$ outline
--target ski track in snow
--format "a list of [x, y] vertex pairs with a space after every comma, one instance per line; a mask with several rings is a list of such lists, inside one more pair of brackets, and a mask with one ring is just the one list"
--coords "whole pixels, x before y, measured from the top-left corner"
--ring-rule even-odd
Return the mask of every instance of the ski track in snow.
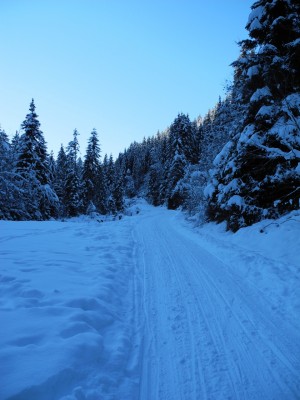
[[170, 211], [167, 218], [162, 210], [162, 215], [150, 216], [137, 226], [137, 242], [142, 244], [139, 257], [143, 272], [144, 289], [143, 304], [145, 323], [145, 342], [143, 360], [143, 369], [140, 392], [140, 399], [294, 399], [299, 398], [300, 389], [299, 382], [299, 331], [272, 311], [268, 299], [254, 286], [239, 278], [230, 267], [205, 249], [196, 235], [179, 227], [175, 219], [170, 217]]
[[0, 399], [21, 400], [136, 400], [291, 400], [300, 398], [299, 283], [299, 267], [269, 258], [254, 250], [246, 252], [242, 246], [229, 244], [216, 237], [194, 232], [180, 217], [180, 213], [141, 204], [141, 214], [111, 222], [59, 222], [25, 223], [1, 222], [0, 241], [0, 378]]

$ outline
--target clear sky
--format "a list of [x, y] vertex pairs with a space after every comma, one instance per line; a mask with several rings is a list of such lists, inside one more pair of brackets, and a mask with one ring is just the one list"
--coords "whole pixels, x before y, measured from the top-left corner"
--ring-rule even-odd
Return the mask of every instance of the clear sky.
[[85, 153], [88, 138], [92, 129], [97, 128], [103, 153], [111, 153], [115, 156], [131, 143], [152, 135], [170, 125], [179, 112], [188, 113], [191, 119], [204, 114], [217, 103], [219, 95], [223, 96], [226, 81], [232, 79], [232, 69], [229, 65], [238, 57], [239, 51], [236, 42], [247, 37], [245, 27], [253, 0], [0, 0], [0, 54], [1, 58], [0, 91], [0, 125], [11, 136], [18, 130], [28, 111], [31, 98], [35, 99], [36, 109], [49, 150], [54, 150], [56, 156], [61, 143], [66, 146], [72, 138], [74, 128], [78, 129], [82, 157]]

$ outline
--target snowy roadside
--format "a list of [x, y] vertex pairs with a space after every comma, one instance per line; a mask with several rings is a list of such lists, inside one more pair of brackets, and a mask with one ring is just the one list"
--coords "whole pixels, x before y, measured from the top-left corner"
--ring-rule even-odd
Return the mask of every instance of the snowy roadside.
[[[237, 275], [247, 284], [256, 286], [269, 299], [272, 310], [279, 313], [300, 329], [299, 313], [300, 305], [300, 211], [294, 211], [277, 220], [264, 220], [249, 227], [243, 228], [234, 233], [225, 230], [225, 223], [220, 224], [210, 223], [194, 228], [206, 249], [221, 260], [227, 268]], [[191, 229], [193, 224], [185, 220], [182, 214], [177, 214], [176, 219], [180, 220], [182, 224]]]
[[126, 398], [126, 393], [134, 393], [136, 383], [132, 372], [126, 372], [127, 364], [131, 355], [131, 344], [132, 327], [129, 320], [131, 313], [132, 301], [133, 241], [129, 222], [124, 220], [99, 224], [95, 221], [76, 221], [64, 222], [12, 222], [0, 221], [0, 318], [1, 322], [0, 337], [0, 374], [1, 378], [0, 399], [95, 399], [104, 398], [109, 399]]

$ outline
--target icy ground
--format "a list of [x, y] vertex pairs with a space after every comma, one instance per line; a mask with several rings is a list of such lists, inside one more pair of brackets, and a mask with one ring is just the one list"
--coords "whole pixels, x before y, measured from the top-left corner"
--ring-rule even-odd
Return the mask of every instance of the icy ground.
[[[31, 400], [178, 400], [237, 400], [285, 400], [300, 399], [300, 214], [296, 212], [275, 223], [267, 221], [242, 230], [235, 234], [225, 232], [224, 227], [211, 224], [196, 229], [184, 220], [181, 213], [153, 207], [141, 202], [132, 207], [133, 214], [116, 221], [100, 222], [82, 219], [65, 222], [0, 222], [0, 400]], [[140, 213], [134, 213], [138, 205]]]

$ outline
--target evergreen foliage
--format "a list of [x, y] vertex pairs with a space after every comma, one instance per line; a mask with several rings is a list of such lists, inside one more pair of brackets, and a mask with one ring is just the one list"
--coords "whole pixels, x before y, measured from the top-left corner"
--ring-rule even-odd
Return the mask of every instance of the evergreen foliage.
[[299, 56], [300, 30], [300, 2], [277, 0], [270, 1], [264, 0], [254, 3], [246, 28], [249, 30], [250, 39], [241, 42], [241, 56], [234, 64], [236, 71], [237, 98], [232, 100], [240, 101], [244, 105], [245, 117], [231, 142], [227, 144], [215, 163], [216, 167], [212, 175], [212, 187], [208, 190], [210, 198], [208, 212], [209, 219], [219, 221], [227, 220], [228, 228], [235, 231], [241, 227], [251, 224], [265, 218], [277, 217], [286, 212], [299, 208], [300, 116], [300, 95]]
[[61, 145], [57, 158], [55, 165], [53, 184], [56, 193], [59, 199], [60, 204], [59, 213], [60, 216], [64, 216], [66, 213], [65, 209], [66, 189], [67, 164], [67, 156], [64, 149], [63, 145]]
[[47, 152], [46, 144], [35, 110], [34, 100], [32, 100], [30, 105], [29, 112], [21, 126], [23, 131], [18, 143], [18, 153], [14, 170], [16, 183], [20, 189], [20, 195], [22, 192], [22, 212], [19, 216], [21, 219], [24, 212], [27, 218], [41, 220], [57, 216], [58, 203], [58, 199], [52, 187], [50, 177], [49, 162]]
[[13, 179], [11, 161], [11, 147], [8, 136], [5, 131], [0, 128], [0, 206], [1, 204], [0, 213], [0, 219], [9, 219], [12, 215], [12, 206], [15, 193], [15, 187], [13, 183]]
[[93, 129], [90, 136], [83, 166], [83, 206], [85, 210], [92, 201], [97, 211], [103, 214], [107, 213], [107, 196], [104, 177], [102, 168], [100, 160], [100, 148], [98, 136], [96, 129]]
[[73, 140], [69, 142], [67, 149], [66, 156], [66, 164], [65, 187], [64, 198], [65, 216], [71, 217], [78, 216], [83, 210], [82, 191], [82, 187], [80, 179], [80, 172], [78, 164], [79, 145], [78, 140], [79, 132], [75, 129], [73, 133]]

